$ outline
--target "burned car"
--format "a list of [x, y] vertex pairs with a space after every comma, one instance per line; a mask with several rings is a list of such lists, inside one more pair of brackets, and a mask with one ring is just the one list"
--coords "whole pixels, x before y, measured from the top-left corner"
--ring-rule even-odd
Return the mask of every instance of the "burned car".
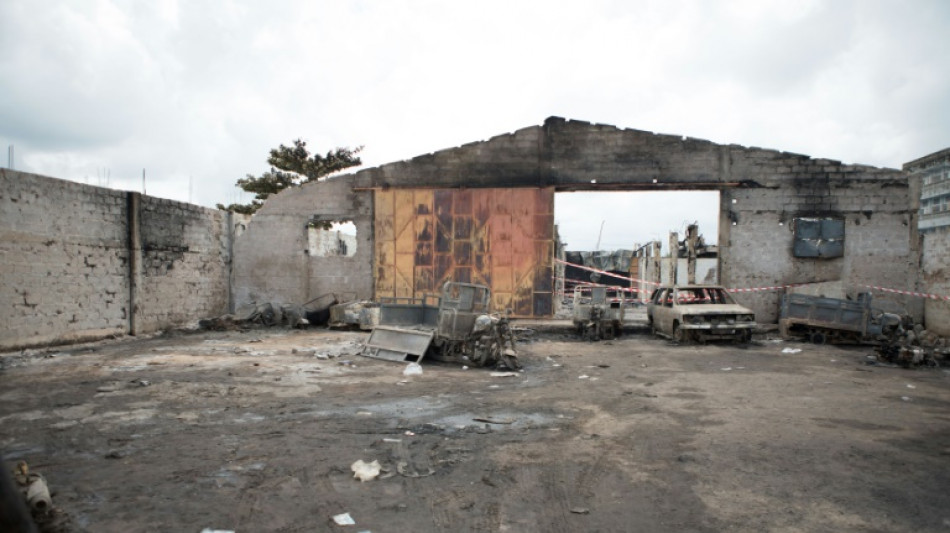
[[748, 342], [756, 325], [754, 314], [751, 310], [736, 303], [723, 287], [711, 285], [691, 285], [687, 286], [660, 286], [652, 293], [647, 310], [648, 320], [654, 334], [665, 336], [682, 343], [720, 339]]

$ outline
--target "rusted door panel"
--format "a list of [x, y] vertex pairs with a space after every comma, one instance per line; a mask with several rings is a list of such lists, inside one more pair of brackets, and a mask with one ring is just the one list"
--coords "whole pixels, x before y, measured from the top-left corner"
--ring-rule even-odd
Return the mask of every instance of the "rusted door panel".
[[551, 293], [534, 293], [533, 312], [534, 316], [550, 316], [553, 312], [553, 299]]
[[420, 298], [437, 290], [447, 280], [486, 284], [492, 289], [494, 309], [513, 309], [515, 316], [549, 316], [552, 310], [553, 220], [553, 189], [545, 189], [393, 190], [376, 192], [376, 297], [396, 296]]
[[415, 266], [414, 287], [414, 292], [420, 292], [424, 293], [428, 292], [432, 293], [436, 293], [436, 288], [433, 283], [433, 268], [428, 266]]
[[453, 190], [453, 213], [456, 215], [464, 215], [471, 216], [472, 212], [472, 190], [468, 189], [464, 190], [461, 189], [457, 190]]
[[412, 191], [396, 190], [394, 200], [394, 229], [396, 240], [396, 249], [397, 253], [407, 253], [414, 251], [414, 230], [413, 225], [415, 217], [415, 213], [413, 195]]
[[476, 226], [482, 227], [487, 224], [493, 212], [493, 203], [496, 195], [495, 193], [496, 189], [481, 189], [473, 191], [473, 216]]
[[432, 242], [416, 242], [415, 261], [416, 265], [433, 266], [433, 259]]
[[498, 312], [502, 312], [506, 310], [513, 310], [511, 305], [512, 299], [512, 293], [505, 293], [499, 292], [492, 294], [492, 309]]
[[456, 215], [454, 218], [454, 237], [456, 241], [461, 240], [470, 240], [472, 236], [473, 219], [469, 216], [462, 216]]
[[553, 214], [543, 214], [533, 216], [533, 238], [540, 240], [553, 240], [553, 229], [554, 225]]
[[414, 277], [414, 254], [406, 254], [396, 253], [395, 280], [395, 296], [400, 298], [413, 297], [414, 295], [413, 283]]
[[394, 282], [395, 270], [395, 235], [393, 227], [394, 219], [394, 196], [392, 191], [378, 191], [374, 198], [375, 221], [374, 225], [375, 245], [375, 264], [374, 273], [376, 294], [389, 295], [394, 295], [395, 287]]
[[416, 241], [423, 241], [432, 242], [434, 239], [434, 217], [427, 215], [417, 215], [415, 222], [415, 237]]
[[504, 265], [509, 266], [513, 263], [511, 259], [513, 254], [511, 241], [503, 240], [495, 240], [492, 244], [492, 249], [493, 251], [490, 255], [492, 259], [491, 262], [492, 266], [499, 265]]
[[500, 292], [508, 293], [509, 294], [513, 292], [514, 288], [512, 269], [510, 265], [495, 265], [492, 270], [493, 276], [493, 283], [492, 285], [493, 293]]
[[464, 266], [460, 266], [456, 265], [454, 269], [454, 277], [455, 281], [467, 283], [472, 283], [472, 278], [471, 267]]
[[416, 215], [428, 215], [434, 213], [434, 191], [430, 190], [415, 190], [413, 193], [414, 199], [416, 206]]
[[456, 266], [470, 266], [473, 262], [473, 258], [471, 242], [468, 241], [456, 240], [454, 244], [454, 251], [453, 256]]
[[515, 316], [533, 316], [533, 304], [531, 287], [520, 287], [513, 296], [512, 307]]

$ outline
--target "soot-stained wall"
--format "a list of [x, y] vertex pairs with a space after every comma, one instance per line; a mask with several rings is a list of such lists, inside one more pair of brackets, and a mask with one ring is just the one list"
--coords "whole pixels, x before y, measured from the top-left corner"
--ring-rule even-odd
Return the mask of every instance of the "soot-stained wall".
[[[326, 294], [336, 294], [343, 298], [373, 298], [373, 248], [372, 191], [353, 190], [354, 180], [345, 177], [310, 183], [285, 191], [269, 199], [248, 224], [244, 233], [234, 243], [235, 262], [233, 276], [233, 291], [236, 307], [265, 302], [302, 304]], [[311, 220], [325, 221], [342, 220], [353, 222], [356, 228], [356, 252], [351, 256], [319, 256], [309, 254], [308, 227]]]
[[[901, 171], [857, 165], [772, 150], [726, 145], [675, 135], [666, 135], [551, 117], [543, 124], [473, 143], [315, 183], [276, 195], [254, 218], [245, 235], [236, 244], [235, 294], [239, 302], [274, 300], [300, 302], [302, 298], [337, 288], [352, 289], [362, 297], [373, 297], [373, 190], [530, 187], [560, 190], [720, 190], [719, 267], [721, 283], [734, 288], [757, 288], [824, 281], [840, 281], [852, 291], [867, 284], [914, 291], [918, 283], [917, 191]], [[333, 261], [306, 258], [303, 227], [309, 215], [327, 213], [356, 220], [362, 245], [356, 257]], [[844, 256], [830, 259], [803, 258], [793, 255], [794, 219], [806, 217], [827, 217], [845, 221]], [[737, 298], [756, 312], [761, 322], [776, 321], [781, 290], [738, 293]], [[921, 302], [897, 296], [880, 296], [904, 306], [919, 319], [922, 312]]]

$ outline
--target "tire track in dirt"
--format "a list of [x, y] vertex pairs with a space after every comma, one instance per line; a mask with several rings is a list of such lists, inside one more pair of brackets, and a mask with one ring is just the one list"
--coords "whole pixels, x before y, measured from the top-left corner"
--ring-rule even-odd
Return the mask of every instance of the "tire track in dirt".
[[539, 530], [554, 533], [572, 533], [574, 529], [568, 526], [568, 522], [571, 503], [567, 489], [568, 479], [563, 466], [559, 464], [542, 470], [538, 480], [540, 482], [544, 501], [550, 505], [549, 511], [545, 513], [545, 519], [544, 526]]

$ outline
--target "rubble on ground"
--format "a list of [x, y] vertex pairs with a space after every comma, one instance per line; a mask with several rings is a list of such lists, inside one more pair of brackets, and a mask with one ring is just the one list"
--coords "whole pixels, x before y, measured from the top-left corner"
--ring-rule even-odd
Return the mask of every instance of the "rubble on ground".
[[925, 329], [920, 323], [906, 328], [902, 335], [898, 337], [892, 342], [875, 347], [876, 361], [908, 367], [926, 366], [933, 367], [950, 365], [950, 340]]
[[379, 304], [369, 300], [353, 300], [332, 305], [329, 309], [329, 317], [328, 326], [332, 328], [343, 328], [355, 326], [362, 330], [372, 330], [379, 322]]

